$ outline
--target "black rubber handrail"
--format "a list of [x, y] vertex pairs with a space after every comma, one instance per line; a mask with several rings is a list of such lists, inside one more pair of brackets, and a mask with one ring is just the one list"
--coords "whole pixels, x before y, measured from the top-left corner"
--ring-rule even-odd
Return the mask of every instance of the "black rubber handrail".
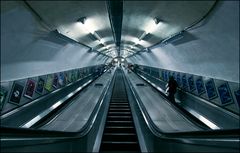
[[101, 94], [100, 98], [97, 103], [87, 122], [83, 127], [83, 128], [76, 132], [72, 132], [56, 131], [51, 131], [39, 129], [20, 128], [8, 127], [0, 127], [1, 133], [1, 138], [15, 138], [20, 137], [18, 138], [27, 137], [43, 138], [48, 137], [55, 138], [59, 137], [72, 138], [77, 138], [85, 136], [91, 129], [96, 119], [96, 115], [97, 116], [102, 105], [103, 100], [106, 95], [111, 83], [114, 79], [115, 75], [115, 72], [113, 76], [104, 89], [102, 94]]
[[175, 132], [167, 133], [160, 130], [155, 124], [149, 115], [143, 104], [138, 96], [134, 90], [134, 89], [130, 81], [125, 77], [130, 87], [132, 94], [133, 92], [134, 98], [135, 98], [139, 108], [140, 108], [141, 112], [144, 117], [143, 117], [148, 126], [148, 127], [152, 132], [152, 133], [158, 137], [171, 138], [193, 138], [204, 138], [208, 137], [213, 138], [218, 138], [222, 137], [227, 138], [231, 137], [232, 138], [238, 138], [240, 137], [240, 133], [239, 129], [227, 129], [211, 130], [193, 131], [179, 132]]

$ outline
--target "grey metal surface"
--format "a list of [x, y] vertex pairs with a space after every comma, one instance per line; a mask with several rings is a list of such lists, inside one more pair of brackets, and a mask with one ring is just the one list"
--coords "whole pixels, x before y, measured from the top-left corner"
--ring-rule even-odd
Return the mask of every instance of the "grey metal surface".
[[[103, 91], [103, 90], [111, 79], [112, 79], [113, 73], [106, 73], [84, 90], [73, 100], [71, 105], [70, 105], [59, 115], [50, 122], [39, 129], [49, 130], [64, 131], [72, 132], [76, 132], [82, 129], [88, 120], [95, 107], [98, 102]], [[96, 84], [103, 84], [103, 86], [96, 86]]]
[[[181, 106], [205, 124], [212, 129], [238, 129], [239, 127], [239, 115], [235, 114], [204, 99], [198, 97], [194, 95], [179, 89], [178, 88], [175, 99]], [[151, 76], [146, 73], [143, 73], [139, 75], [141, 77], [148, 82], [158, 90], [164, 94], [165, 92], [166, 86], [165, 88], [166, 82]]]
[[[158, 128], [163, 132], [176, 132], [193, 131], [197, 131], [202, 129], [195, 125], [190, 121], [173, 108], [168, 104], [165, 99], [158, 94], [152, 87], [147, 84], [135, 74], [133, 73], [125, 73], [126, 75], [129, 79], [136, 91], [144, 105], [151, 118]], [[142, 83], [145, 85], [143, 86], [137, 86], [138, 83]]]

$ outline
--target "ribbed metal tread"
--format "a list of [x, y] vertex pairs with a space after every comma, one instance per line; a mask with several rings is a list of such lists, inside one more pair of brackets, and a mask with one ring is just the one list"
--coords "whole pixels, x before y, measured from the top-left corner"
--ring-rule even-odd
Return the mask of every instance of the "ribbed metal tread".
[[102, 143], [100, 148], [100, 152], [140, 152], [140, 148], [138, 142], [136, 132], [135, 130], [132, 116], [124, 83], [123, 80], [122, 73], [119, 69], [119, 72], [116, 72], [115, 82], [114, 86], [111, 100], [107, 116], [107, 119], [102, 139]]

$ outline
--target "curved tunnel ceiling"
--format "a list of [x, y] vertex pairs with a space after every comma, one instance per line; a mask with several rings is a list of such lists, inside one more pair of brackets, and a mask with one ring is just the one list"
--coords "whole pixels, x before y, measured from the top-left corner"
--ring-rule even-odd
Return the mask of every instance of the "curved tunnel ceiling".
[[[214, 6], [215, 1], [123, 1], [123, 11], [118, 13], [122, 15], [122, 22], [118, 24], [121, 28], [121, 41], [119, 46], [116, 46], [114, 30], [112, 30], [111, 21], [109, 18], [109, 8], [106, 1], [26, 1], [29, 5], [42, 19], [42, 20], [60, 33], [95, 50], [112, 57], [121, 56], [126, 57], [144, 49], [152, 46], [167, 38], [172, 35], [176, 34], [200, 19]], [[76, 21], [82, 17], [86, 17], [85, 22], [78, 22]], [[121, 54], [117, 54], [119, 50]]]

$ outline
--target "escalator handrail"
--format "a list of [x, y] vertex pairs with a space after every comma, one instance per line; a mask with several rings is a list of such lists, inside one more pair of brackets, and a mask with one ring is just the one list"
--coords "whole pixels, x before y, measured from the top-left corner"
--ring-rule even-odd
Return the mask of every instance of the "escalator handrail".
[[7, 127], [0, 127], [1, 133], [1, 141], [4, 140], [9, 140], [14, 139], [17, 137], [18, 137], [22, 140], [24, 140], [26, 137], [27, 135], [27, 138], [40, 138], [44, 139], [47, 138], [52, 139], [56, 138], [58, 139], [62, 139], [71, 138], [69, 139], [79, 138], [84, 136], [92, 129], [93, 125], [95, 122], [98, 114], [103, 103], [104, 97], [106, 96], [107, 92], [110, 87], [110, 85], [114, 79], [115, 75], [115, 71], [113, 75], [106, 86], [97, 103], [86, 124], [85, 124], [83, 128], [76, 132], [56, 131], [51, 131], [39, 129], [34, 129]]
[[[129, 79], [126, 76], [124, 77], [128, 84], [133, 94], [142, 115], [146, 124], [151, 132], [156, 136], [161, 138], [170, 139], [190, 138], [193, 139], [204, 139], [211, 138], [211, 140], [221, 139], [225, 139], [224, 138], [231, 140], [229, 141], [237, 141], [239, 144], [240, 131], [237, 129], [227, 129], [211, 130], [205, 131], [207, 130], [201, 131], [195, 131], [177, 132], [173, 132], [169, 133], [161, 131], [156, 125], [151, 118], [138, 95], [136, 93], [135, 89], [134, 89], [132, 84]], [[228, 139], [231, 138], [233, 139]]]
[[[220, 107], [220, 106], [210, 102], [205, 99], [200, 98], [197, 96], [191, 93], [187, 92], [183, 90], [179, 87], [177, 87], [177, 90], [182, 91], [187, 94], [187, 95], [195, 98], [200, 100], [205, 103], [215, 108], [216, 109], [217, 109], [237, 119], [239, 118], [239, 115], [234, 112], [230, 110], [226, 110], [225, 108]], [[154, 79], [163, 83], [167, 83], [165, 82], [160, 79], [150, 75], [149, 74], [145, 72], [140, 70], [141, 72], [142, 73]], [[156, 84], [151, 82], [153, 85], [158, 91], [163, 93], [164, 95], [163, 90], [162, 90], [156, 88], [157, 86]], [[139, 74], [137, 74], [141, 76], [143, 75]]]
[[30, 102], [25, 104], [20, 107], [9, 111], [1, 115], [1, 120], [6, 118], [19, 111], [22, 111], [20, 110], [27, 108], [25, 107], [29, 107], [29, 106], [34, 104], [44, 99], [46, 99], [50, 97], [54, 94], [58, 92], [59, 91], [65, 90], [65, 89], [74, 84], [77, 83], [82, 80], [88, 78], [86, 77], [90, 77], [94, 74], [92, 73], [79, 79], [74, 82], [72, 82], [68, 84], [62, 88], [57, 89], [53, 91], [51, 91], [51, 92], [36, 99]]

